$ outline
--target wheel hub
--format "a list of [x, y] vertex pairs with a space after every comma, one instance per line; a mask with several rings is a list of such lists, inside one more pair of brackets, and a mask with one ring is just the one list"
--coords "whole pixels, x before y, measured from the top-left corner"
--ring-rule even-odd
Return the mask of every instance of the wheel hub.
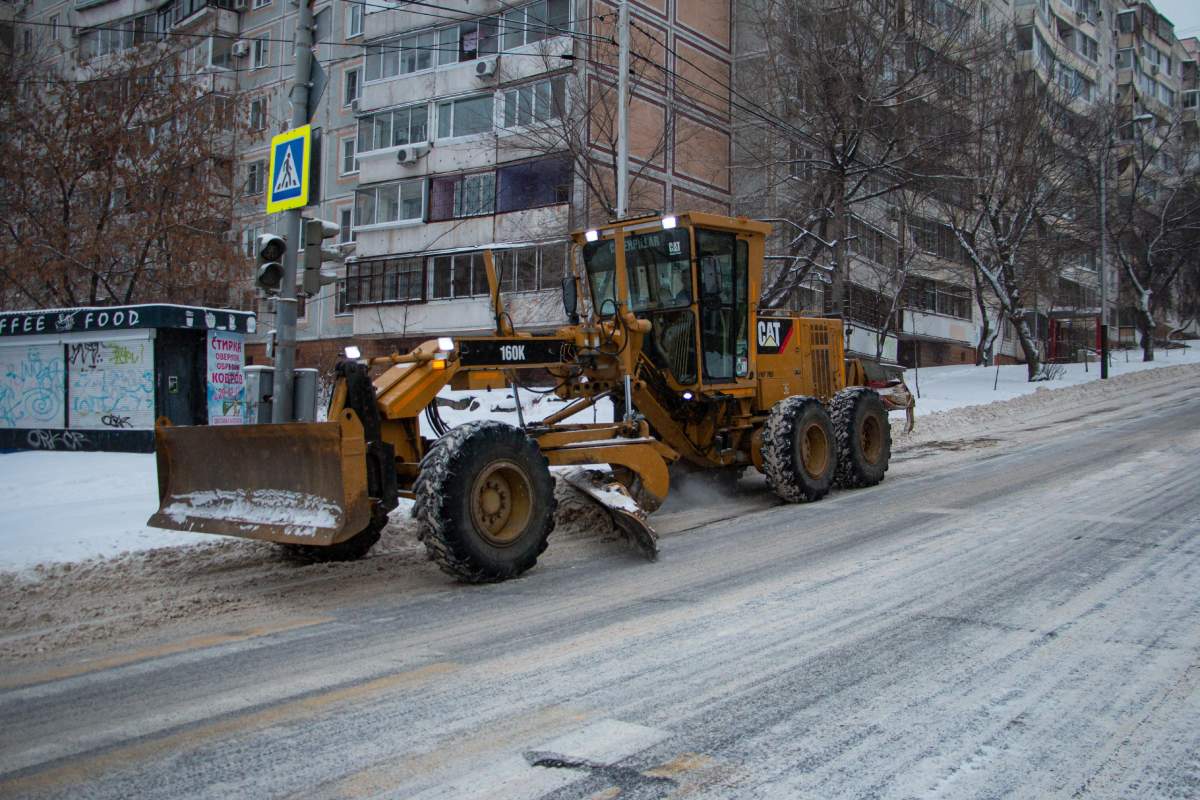
[[514, 542], [524, 531], [530, 518], [532, 507], [532, 487], [528, 476], [516, 463], [505, 460], [490, 463], [482, 469], [473, 483], [470, 501], [471, 518], [477, 531], [486, 540], [495, 546], [505, 546]]
[[829, 456], [829, 443], [824, 430], [820, 424], [813, 422], [803, 428], [800, 438], [800, 460], [805, 471], [811, 478], [819, 478], [826, 472]]
[[860, 450], [865, 460], [871, 464], [877, 463], [881, 457], [883, 446], [882, 426], [876, 416], [872, 414], [865, 417], [861, 426], [859, 436]]

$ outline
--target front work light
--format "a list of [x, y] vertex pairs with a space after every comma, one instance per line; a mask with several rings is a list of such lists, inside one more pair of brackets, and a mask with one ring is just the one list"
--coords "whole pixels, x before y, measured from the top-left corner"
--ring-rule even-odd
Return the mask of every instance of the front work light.
[[661, 225], [664, 230], [672, 229], [676, 227], [677, 221], [676, 217], [672, 215], [662, 217]]
[[585, 238], [587, 242], [594, 242], [598, 240], [599, 236], [598, 230], [587, 230], [585, 233]]

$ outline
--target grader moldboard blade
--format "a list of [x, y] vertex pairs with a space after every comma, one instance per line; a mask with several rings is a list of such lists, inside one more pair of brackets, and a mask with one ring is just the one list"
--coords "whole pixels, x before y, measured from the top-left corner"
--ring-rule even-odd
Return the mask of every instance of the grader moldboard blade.
[[147, 523], [152, 526], [183, 531], [219, 534], [293, 544], [330, 545], [349, 539], [369, 525], [371, 506], [367, 492], [366, 449], [362, 426], [353, 411], [345, 410], [335, 422], [176, 427], [161, 419], [155, 431], [160, 507]]
[[631, 543], [650, 561], [656, 561], [658, 553], [658, 536], [646, 521], [646, 515], [624, 486], [614, 480], [604, 478], [606, 473], [582, 468], [561, 472], [562, 479], [603, 508], [608, 514], [624, 538]]

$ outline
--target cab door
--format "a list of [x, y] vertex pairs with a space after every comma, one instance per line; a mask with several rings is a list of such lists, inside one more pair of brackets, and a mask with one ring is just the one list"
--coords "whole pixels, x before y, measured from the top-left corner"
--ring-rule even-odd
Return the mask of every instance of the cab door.
[[734, 234], [697, 228], [695, 232], [699, 276], [700, 302], [700, 358], [703, 382], [713, 384], [732, 383], [748, 375], [748, 338], [749, 316], [748, 289], [748, 242]]

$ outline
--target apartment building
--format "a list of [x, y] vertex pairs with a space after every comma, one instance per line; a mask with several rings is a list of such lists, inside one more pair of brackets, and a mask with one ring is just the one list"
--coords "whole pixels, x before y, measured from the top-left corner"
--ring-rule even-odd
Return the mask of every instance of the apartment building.
[[[232, 133], [227, 143], [237, 176], [234, 219], [230, 220], [230, 235], [239, 238], [246, 263], [244, 287], [231, 295], [251, 297], [255, 237], [262, 232], [277, 232], [279, 218], [265, 214], [266, 157], [271, 137], [290, 127], [291, 112], [288, 100], [296, 7], [286, 0], [36, 0], [21, 4], [3, 4], [13, 47], [33, 52], [66, 74], [86, 75], [90, 69], [121, 53], [152, 43], [167, 45], [181, 53], [180, 79], [201, 85], [207, 93], [231, 98], [242, 105], [250, 130]], [[353, 239], [350, 216], [357, 179], [355, 161], [337, 146], [357, 131], [354, 106], [361, 85], [363, 3], [334, 0], [317, 4], [316, 58], [322, 63], [329, 81], [312, 121], [320, 142], [320, 203], [305, 212], [341, 224], [340, 244], [352, 253]], [[297, 335], [306, 341], [350, 336], [353, 321], [346, 307], [344, 281], [301, 304]], [[272, 328], [273, 303], [265, 297], [258, 302], [261, 331]]]
[[[354, 153], [358, 166], [353, 224], [356, 252], [348, 267], [348, 300], [356, 336], [403, 343], [441, 333], [481, 333], [495, 328], [483, 265], [483, 248], [493, 248], [507, 312], [517, 327], [538, 330], [565, 322], [560, 288], [569, 260], [568, 232], [608, 221], [615, 192], [614, 143], [616, 51], [612, 44], [617, 8], [599, 0], [541, 0], [522, 2], [459, 2], [366, 8], [366, 51], [356, 137], [343, 139], [338, 152]], [[730, 212], [730, 110], [728, 90], [731, 53], [729, 4], [687, 0], [631, 3], [635, 78], [630, 101], [631, 213], [687, 208]]]
[[[914, 206], [888, 193], [854, 206], [839, 234], [846, 240], [833, 276], [816, 272], [786, 303], [812, 313], [842, 313], [846, 320], [847, 347], [852, 352], [898, 360], [907, 365], [973, 362], [982, 329], [981, 312], [973, 298], [970, 266], [957, 240], [938, 212], [964, 189], [947, 181]], [[1101, 105], [1123, 100], [1123, 113], [1131, 120], [1151, 112], [1159, 124], [1147, 126], [1147, 135], [1166, 129], [1180, 112], [1194, 120], [1197, 104], [1195, 54], [1175, 37], [1170, 23], [1143, 0], [985, 0], [970, 5], [972, 15], [963, 30], [989, 30], [1004, 33], [1021, 66], [1045, 83], [1056, 86], [1069, 111], [1082, 116]], [[780, 123], [745, 115], [735, 123], [734, 195], [737, 211], [764, 218], [785, 216], [790, 209], [789, 186], [813, 176], [813, 166], [828, 157], [796, 142], [804, 139], [793, 131], [775, 135]], [[1088, 342], [1093, 341], [1102, 269], [1094, 238], [1071, 245], [1071, 231], [1051, 231], [1061, 255], [1055, 284], [1035, 291], [1029, 322], [1039, 340], [1072, 328]], [[779, 97], [764, 85], [763, 5], [749, 1], [736, 6], [735, 76], [743, 97], [768, 102]], [[913, 265], [891, 322], [895, 335], [880, 336], [896, 291], [879, 277], [895, 274], [898, 260], [907, 257]], [[968, 6], [932, 0], [912, 4], [917, 14], [936, 20], [962, 20]], [[1005, 361], [1021, 357], [1015, 334], [1007, 322], [1002, 322], [997, 354]], [[953, 124], [953, 113], [931, 101], [927, 109], [931, 126]], [[776, 264], [789, 264], [785, 244], [795, 231], [776, 242]], [[784, 121], [804, 130], [806, 113]], [[830, 301], [839, 278], [841, 307]], [[790, 151], [771, 144], [775, 138], [791, 141]], [[993, 331], [1000, 316], [994, 308], [987, 313]], [[943, 79], [945, 91], [954, 92], [960, 82]], [[1116, 284], [1116, 267], [1108, 264], [1110, 288]]]

